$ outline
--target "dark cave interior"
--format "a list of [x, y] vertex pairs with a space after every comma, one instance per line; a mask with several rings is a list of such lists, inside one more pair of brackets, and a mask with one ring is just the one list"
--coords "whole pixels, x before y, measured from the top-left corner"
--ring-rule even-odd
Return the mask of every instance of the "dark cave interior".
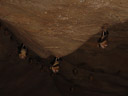
[[74, 52], [62, 58], [61, 66], [60, 71], [59, 73], [55, 75], [51, 74], [51, 72], [49, 69], [50, 63], [53, 59], [54, 57], [52, 56], [48, 58], [44, 59], [35, 54], [34, 52], [29, 49], [28, 57], [33, 59], [32, 63], [28, 59], [24, 60], [20, 60], [17, 53], [17, 47], [21, 42], [17, 40], [15, 36], [14, 36], [10, 38], [10, 35], [5, 35], [2, 30], [1, 32], [0, 30], [0, 51], [1, 49], [0, 56], [0, 96], [56, 96], [128, 96], [128, 22], [124, 22], [126, 23], [118, 24], [114, 25], [109, 28], [110, 33], [109, 40], [109, 45], [106, 49], [102, 49], [97, 47], [97, 40], [99, 37], [100, 33], [93, 36], [82, 46]]

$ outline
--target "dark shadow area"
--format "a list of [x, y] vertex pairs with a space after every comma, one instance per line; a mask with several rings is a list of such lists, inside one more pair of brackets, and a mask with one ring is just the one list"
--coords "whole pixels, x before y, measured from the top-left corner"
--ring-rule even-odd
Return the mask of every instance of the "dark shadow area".
[[[29, 48], [28, 58], [25, 60], [19, 60], [18, 55], [17, 48], [21, 42], [19, 42], [15, 36], [12, 33], [8, 35], [4, 34], [4, 30], [0, 30], [0, 51], [1, 49], [0, 56], [0, 96], [56, 96], [127, 96], [128, 94], [128, 22], [124, 22], [126, 23], [118, 24], [114, 25], [109, 28], [109, 45], [106, 49], [102, 49], [97, 47], [97, 39], [99, 38], [100, 34], [100, 33], [97, 34], [93, 36], [82, 46], [77, 50], [71, 54], [67, 56], [63, 57], [61, 64], [60, 72], [59, 73], [55, 75], [51, 75], [51, 71], [49, 69], [50, 64], [53, 60], [54, 57], [52, 56], [46, 59], [41, 58], [32, 51]], [[9, 37], [12, 35], [13, 39]]]

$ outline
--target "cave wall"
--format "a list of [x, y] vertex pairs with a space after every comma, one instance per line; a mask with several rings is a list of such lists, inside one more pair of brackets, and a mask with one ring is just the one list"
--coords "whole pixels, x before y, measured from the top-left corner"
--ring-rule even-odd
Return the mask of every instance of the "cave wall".
[[122, 23], [126, 21], [127, 21], [128, 17], [128, 1], [126, 0], [5, 0], [0, 0], [0, 18], [4, 23], [5, 21], [7, 28], [8, 26], [12, 31], [21, 41], [25, 43], [26, 46], [30, 48], [39, 55], [44, 58], [45, 58], [51, 55], [58, 56], [63, 56], [67, 55], [71, 53], [81, 46], [83, 44], [91, 37], [99, 32], [100, 32], [101, 27], [104, 23], [108, 23], [110, 26], [117, 23]]

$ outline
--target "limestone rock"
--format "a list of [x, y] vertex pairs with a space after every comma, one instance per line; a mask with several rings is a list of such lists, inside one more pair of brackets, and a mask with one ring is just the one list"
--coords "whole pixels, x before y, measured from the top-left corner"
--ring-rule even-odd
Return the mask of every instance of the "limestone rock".
[[128, 1], [126, 0], [0, 0], [0, 19], [6, 22], [7, 26], [12, 29], [15, 35], [30, 48], [34, 51], [40, 56], [45, 58], [51, 55], [58, 56], [63, 56], [67, 55], [71, 53], [81, 46], [83, 44], [92, 36], [100, 31], [101, 26], [105, 23], [109, 23], [110, 25], [112, 24], [125, 22], [128, 18]]

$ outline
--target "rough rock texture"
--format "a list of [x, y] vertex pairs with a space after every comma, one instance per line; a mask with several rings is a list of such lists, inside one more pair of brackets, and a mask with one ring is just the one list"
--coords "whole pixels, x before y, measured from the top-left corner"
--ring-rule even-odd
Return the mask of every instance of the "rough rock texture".
[[30, 48], [38, 54], [44, 58], [50, 56], [48, 55], [60, 56], [64, 56], [69, 54], [76, 50], [78, 48], [88, 40], [92, 36], [100, 31], [100, 27], [105, 23], [109, 23], [110, 25], [121, 22], [125, 22], [128, 18], [128, 0], [0, 0], [0, 19], [2, 19], [7, 25], [11, 30], [15, 30], [14, 34]]
[[[4, 35], [2, 31], [0, 29], [0, 96], [128, 96], [128, 26], [128, 22], [124, 22], [126, 23], [117, 24], [113, 26], [109, 29], [110, 34], [109, 39], [109, 46], [105, 49], [98, 48], [94, 42], [98, 39], [96, 38], [101, 34], [97, 34], [92, 37], [87, 41], [86, 41], [84, 45], [79, 48], [78, 49], [78, 50], [67, 56], [63, 57], [60, 68], [60, 72], [59, 74], [50, 76], [51, 69], [50, 71], [49, 69], [50, 63], [54, 57], [50, 56], [49, 58], [45, 59], [41, 58], [39, 60], [39, 57], [29, 50], [29, 57], [34, 59], [32, 63], [28, 62], [28, 60], [22, 60], [18, 58], [18, 53], [16, 52], [17, 48], [16, 46], [18, 46], [16, 40], [10, 40], [10, 38], [9, 37]], [[40, 73], [40, 69], [41, 67], [42, 71]], [[75, 69], [76, 71], [73, 70]]]

